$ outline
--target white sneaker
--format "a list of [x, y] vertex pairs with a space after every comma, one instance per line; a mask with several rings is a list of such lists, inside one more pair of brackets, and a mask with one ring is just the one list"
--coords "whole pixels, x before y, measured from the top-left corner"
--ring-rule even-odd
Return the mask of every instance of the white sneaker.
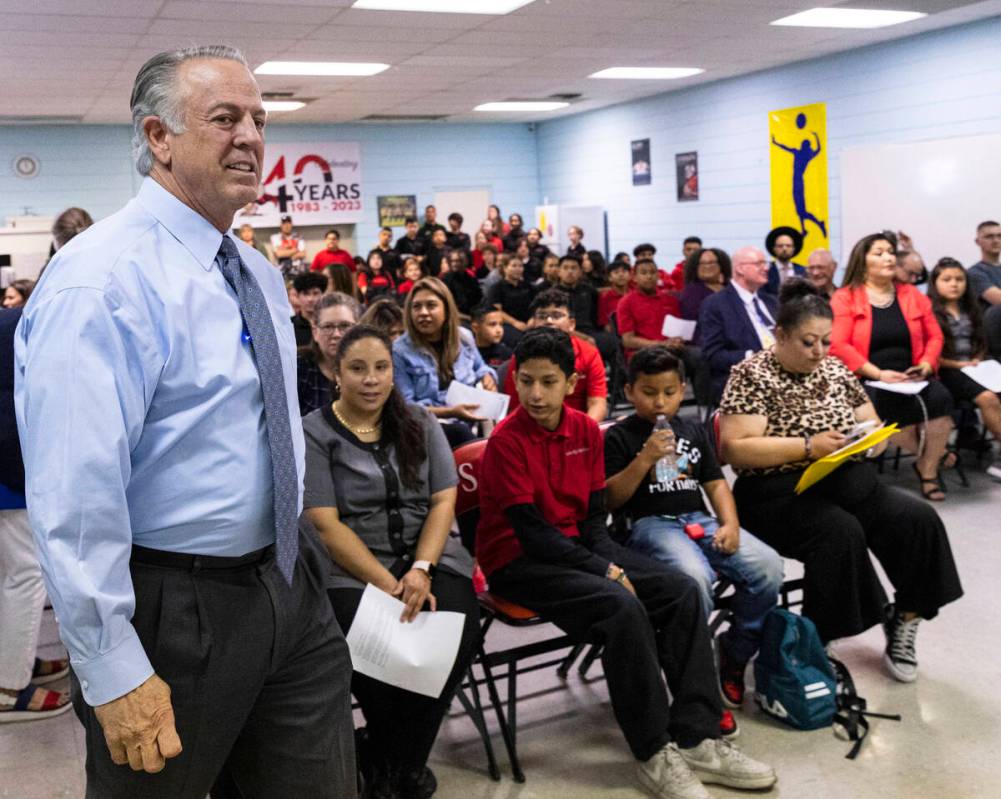
[[694, 774], [704, 783], [712, 783], [740, 789], [760, 789], [769, 788], [776, 782], [777, 778], [772, 767], [752, 759], [744, 754], [727, 739], [705, 739], [694, 748], [678, 750]]
[[918, 664], [916, 658], [916, 633], [922, 618], [916, 617], [906, 622], [893, 605], [888, 605], [884, 625], [884, 630], [887, 641], [883, 661], [892, 676], [900, 682], [914, 682], [918, 673]]
[[996, 480], [1001, 480], [1001, 459], [995, 461], [987, 467], [986, 471], [989, 476]]
[[692, 771], [675, 743], [669, 743], [648, 760], [637, 764], [637, 777], [642, 786], [659, 799], [712, 799], [710, 795]]

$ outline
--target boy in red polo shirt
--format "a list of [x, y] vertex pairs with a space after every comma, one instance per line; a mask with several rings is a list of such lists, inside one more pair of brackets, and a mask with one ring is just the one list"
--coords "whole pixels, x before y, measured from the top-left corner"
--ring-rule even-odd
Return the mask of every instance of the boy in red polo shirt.
[[668, 338], [662, 332], [665, 317], [669, 315], [681, 319], [680, 304], [675, 296], [658, 290], [658, 269], [651, 259], [640, 259], [635, 263], [634, 276], [635, 288], [619, 303], [617, 314], [618, 329], [621, 337], [627, 360], [638, 350], [644, 347], [659, 344], [666, 345], [682, 359], [687, 374], [691, 375], [693, 388], [698, 405], [708, 406], [710, 397], [710, 374], [700, 349], [678, 337]]
[[599, 291], [598, 318], [598, 323], [603, 329], [608, 330], [608, 325], [612, 314], [616, 313], [618, 305], [629, 292], [632, 279], [631, 266], [622, 260], [615, 260], [608, 266], [608, 278], [609, 286]]
[[[567, 399], [568, 406], [584, 412], [597, 422], [603, 421], [607, 415], [607, 388], [604, 364], [597, 348], [575, 336], [571, 336], [574, 353], [577, 378], [575, 385]], [[539, 293], [532, 301], [529, 308], [530, 315], [529, 328], [546, 326], [556, 328], [570, 335], [575, 330], [575, 318], [571, 300], [563, 290], [551, 289]], [[511, 397], [511, 413], [518, 408], [519, 397], [516, 389], [514, 359], [511, 358], [504, 380], [502, 390]]]
[[579, 641], [603, 644], [602, 661], [614, 713], [637, 763], [637, 778], [652, 794], [663, 799], [710, 799], [699, 780], [741, 788], [768, 788], [776, 781], [772, 768], [747, 757], [719, 735], [721, 707], [710, 640], [695, 583], [672, 568], [612, 542], [606, 527], [603, 439], [595, 421], [563, 404], [577, 382], [571, 338], [563, 331], [537, 327], [527, 332], [515, 349], [516, 381], [521, 407], [499, 424], [487, 442], [481, 469], [481, 516], [476, 535], [476, 555], [494, 593], [526, 606]]

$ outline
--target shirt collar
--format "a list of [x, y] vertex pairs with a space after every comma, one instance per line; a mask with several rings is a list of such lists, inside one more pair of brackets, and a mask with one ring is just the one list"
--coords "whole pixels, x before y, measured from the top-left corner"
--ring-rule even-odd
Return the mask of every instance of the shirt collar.
[[541, 442], [549, 438], [568, 438], [570, 434], [568, 409], [564, 406], [560, 422], [556, 429], [552, 431], [548, 431], [535, 421], [528, 413], [524, 406], [520, 406], [516, 412], [519, 416], [518, 420], [522, 428], [528, 435], [530, 439], [536, 442]]
[[211, 271], [222, 242], [222, 234], [207, 220], [150, 177], [145, 177], [137, 195], [137, 200], [166, 230], [186, 248], [205, 271]]
[[750, 305], [757, 294], [753, 293], [741, 286], [735, 281], [731, 281], [731, 283], [745, 305]]

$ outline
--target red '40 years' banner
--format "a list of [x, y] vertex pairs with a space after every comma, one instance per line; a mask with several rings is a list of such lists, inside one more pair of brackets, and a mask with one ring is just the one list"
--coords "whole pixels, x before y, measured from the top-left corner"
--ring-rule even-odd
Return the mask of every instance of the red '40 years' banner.
[[360, 147], [357, 142], [329, 142], [325, 143], [274, 143], [266, 146], [261, 189], [257, 200], [238, 211], [233, 226], [248, 223], [255, 227], [278, 227], [281, 215], [290, 214], [296, 226], [353, 223], [361, 220], [363, 198], [361, 178]]

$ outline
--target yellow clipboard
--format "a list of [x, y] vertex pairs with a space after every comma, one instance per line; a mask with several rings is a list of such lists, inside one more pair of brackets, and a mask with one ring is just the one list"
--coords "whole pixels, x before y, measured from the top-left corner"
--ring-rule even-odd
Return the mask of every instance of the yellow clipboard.
[[816, 461], [806, 469], [795, 487], [795, 493], [798, 495], [831, 473], [852, 456], [863, 453], [870, 448], [882, 442], [899, 431], [897, 424], [893, 423], [877, 428], [864, 437]]

